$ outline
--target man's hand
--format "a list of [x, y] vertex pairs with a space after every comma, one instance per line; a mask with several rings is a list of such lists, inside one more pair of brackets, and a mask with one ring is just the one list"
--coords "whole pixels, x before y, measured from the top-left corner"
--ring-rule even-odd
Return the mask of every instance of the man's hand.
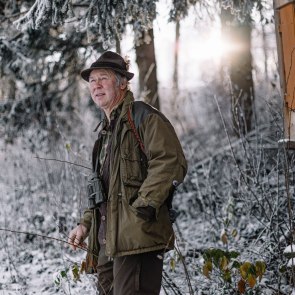
[[83, 242], [86, 238], [88, 235], [88, 231], [86, 227], [84, 225], [80, 224], [70, 232], [68, 240], [68, 243], [72, 245], [69, 246], [74, 250], [76, 250], [77, 246], [81, 247], [85, 247], [87, 246], [86, 243]]
[[151, 206], [147, 205], [149, 206], [144, 207], [140, 207], [136, 208], [137, 213], [137, 217], [138, 216], [146, 221], [147, 221], [151, 222], [156, 220], [156, 209]]

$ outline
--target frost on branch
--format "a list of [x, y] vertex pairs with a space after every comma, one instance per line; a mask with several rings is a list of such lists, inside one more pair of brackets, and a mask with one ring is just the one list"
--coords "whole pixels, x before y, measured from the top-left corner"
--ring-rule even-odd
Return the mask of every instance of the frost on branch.
[[224, 9], [228, 9], [228, 7], [231, 11], [231, 14], [235, 15], [240, 21], [244, 21], [244, 17], [247, 16], [251, 15], [251, 13], [255, 5], [260, 3], [262, 1], [258, 0], [233, 0], [223, 0], [221, 1], [221, 5]]
[[172, 8], [169, 13], [169, 21], [176, 21], [187, 16], [188, 15], [189, 3], [186, 1], [177, 0], [173, 0]]
[[[247, 16], [251, 15], [254, 8], [260, 11], [267, 6], [267, 1], [261, 0], [218, 0], [213, 1], [209, 0], [189, 0], [185, 1], [181, 0], [172, 0], [172, 7], [169, 13], [169, 21], [176, 21], [185, 18], [188, 14], [189, 8], [194, 7], [196, 15], [198, 15], [198, 11], [207, 11], [211, 17], [217, 16], [218, 12], [217, 7], [221, 7], [225, 9], [229, 9], [232, 15], [235, 15], [239, 21], [243, 22]], [[201, 15], [198, 17], [202, 17]]]
[[152, 23], [156, 16], [156, 0], [142, 1], [137, 0], [133, 1], [101, 1], [93, 0], [90, 4], [84, 19], [82, 21], [88, 33], [91, 32], [92, 36], [98, 41], [103, 43], [105, 48], [111, 45], [115, 38], [121, 39], [121, 37], [124, 32], [127, 25], [132, 24], [134, 29], [135, 39], [140, 39], [142, 36], [142, 32], [146, 32], [152, 27]]
[[122, 0], [106, 0], [102, 1], [96, 0], [87, 1], [87, 3], [78, 0], [76, 1], [65, 0], [67, 1], [55, 0], [36, 0], [34, 4], [26, 14], [15, 22], [18, 28], [24, 29], [29, 28], [37, 29], [43, 26], [50, 25], [59, 25], [71, 20], [75, 16], [77, 23], [77, 29], [87, 32], [89, 42], [95, 41], [104, 44], [105, 48], [112, 45], [116, 38], [121, 39], [122, 34], [128, 24], [135, 24], [134, 28], [136, 36], [141, 31], [146, 31], [152, 27], [152, 23], [156, 16], [156, 4], [157, 0], [150, 0], [146, 1], [140, 0], [132, 0], [128, 1]]
[[15, 23], [18, 28], [23, 30], [28, 28], [37, 29], [41, 28], [42, 26], [50, 24], [54, 25], [58, 24], [63, 23], [66, 18], [73, 16], [73, 9], [71, 5], [71, 1], [69, 0], [64, 1], [58, 0], [36, 0], [31, 8], [22, 18], [18, 19]]

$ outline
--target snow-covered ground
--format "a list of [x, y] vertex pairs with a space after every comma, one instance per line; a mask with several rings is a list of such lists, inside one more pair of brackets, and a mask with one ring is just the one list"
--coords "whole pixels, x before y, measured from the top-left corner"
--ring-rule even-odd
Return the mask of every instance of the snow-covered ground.
[[[231, 135], [227, 136], [213, 111], [215, 107], [213, 100], [207, 113], [210, 122], [202, 128], [183, 128], [181, 139], [185, 152], [190, 164], [189, 172], [184, 183], [175, 195], [174, 204], [180, 214], [174, 226], [177, 238], [177, 248], [166, 255], [162, 294], [223, 294], [229, 294], [217, 273], [213, 271], [211, 281], [203, 275], [204, 252], [211, 247], [231, 251], [238, 251], [240, 261], [252, 261], [263, 260], [267, 265], [267, 271], [255, 294], [273, 294], [271, 290], [277, 288], [274, 258], [281, 265], [287, 262], [282, 260], [272, 234], [277, 225], [276, 220], [286, 208], [284, 187], [285, 182], [277, 147], [278, 127], [271, 126], [272, 116], [265, 114], [265, 119], [259, 127], [244, 140], [237, 140]], [[18, 232], [0, 231], [0, 294], [22, 295], [29, 294], [96, 294], [93, 285], [93, 278], [82, 274], [79, 280], [75, 282], [71, 270], [76, 263], [79, 267], [85, 255], [83, 251], [72, 252], [68, 245], [55, 239], [66, 241], [69, 230], [75, 225], [85, 206], [85, 184], [88, 171], [86, 168], [52, 160], [43, 160], [37, 158], [58, 159], [89, 167], [89, 158], [93, 140], [91, 131], [95, 121], [92, 111], [81, 110], [81, 116], [87, 117], [85, 124], [78, 124], [74, 130], [70, 132], [60, 126], [60, 140], [56, 142], [47, 141], [32, 149], [32, 144], [28, 139], [35, 129], [24, 132], [24, 136], [16, 139], [13, 145], [6, 145], [1, 140], [0, 153], [1, 169], [0, 173], [1, 193], [1, 204], [0, 227]], [[192, 104], [199, 100], [197, 91], [190, 94]], [[201, 88], [203, 98], [210, 99], [211, 92]], [[170, 117], [174, 124], [178, 123], [179, 117], [171, 112]], [[226, 231], [228, 243], [224, 244], [220, 238]], [[282, 275], [282, 290], [289, 291]], [[263, 213], [273, 215], [272, 219], [268, 221]], [[275, 97], [270, 96], [270, 103], [276, 104]], [[232, 282], [236, 282], [238, 276], [236, 272]], [[35, 236], [28, 233], [35, 233], [43, 236]]]
[[[223, 94], [219, 94], [215, 75], [222, 58], [221, 54], [212, 60], [212, 39], [219, 38], [217, 23], [204, 38], [204, 26], [195, 23], [194, 18], [189, 18], [181, 24], [181, 39], [179, 51], [179, 74], [180, 90], [176, 97], [171, 88], [174, 46], [174, 25], [163, 23], [162, 18], [167, 19], [167, 9], [160, 8], [161, 18], [156, 21], [155, 30], [159, 83], [162, 110], [172, 122], [181, 139], [190, 167], [185, 182], [175, 196], [174, 203], [180, 214], [174, 226], [177, 238], [177, 249], [166, 254], [162, 294], [231, 294], [232, 290], [224, 283], [220, 275], [214, 271], [210, 280], [203, 275], [204, 253], [210, 247], [239, 252], [241, 261], [264, 260], [268, 268], [255, 294], [276, 294], [279, 281], [281, 294], [290, 294], [291, 290], [288, 286], [288, 274], [277, 271], [284, 268], [288, 260], [281, 255], [288, 242], [288, 218], [286, 212], [286, 187], [284, 172], [283, 150], [278, 149], [277, 142], [281, 131], [279, 91], [274, 68], [276, 64], [274, 34], [268, 34], [268, 62], [269, 80], [264, 79], [265, 75], [260, 35], [255, 30], [253, 51], [255, 56], [254, 74], [257, 87], [256, 100], [257, 130], [243, 140], [234, 139], [231, 131], [229, 112], [229, 98]], [[67, 234], [76, 223], [85, 206], [86, 177], [88, 172], [86, 168], [52, 160], [57, 159], [90, 167], [89, 158], [94, 136], [91, 131], [96, 122], [92, 112], [86, 108], [87, 102], [82, 100], [82, 106], [78, 116], [82, 119], [71, 132], [59, 125], [60, 140], [51, 139], [51, 134], [38, 129], [38, 125], [34, 125], [12, 144], [6, 144], [0, 138], [0, 207], [0, 295], [61, 294], [95, 294], [92, 278], [82, 274], [79, 280], [75, 282], [71, 269], [76, 263], [78, 267], [86, 254], [82, 251], [72, 252], [66, 243]], [[122, 43], [122, 50], [131, 56], [132, 69], [137, 76], [131, 36]], [[229, 139], [223, 127], [216, 101], [220, 104], [228, 128]], [[131, 87], [137, 95], [137, 87], [135, 79]], [[238, 276], [237, 271], [233, 276], [234, 286]], [[229, 241], [224, 244], [224, 233]], [[3, 228], [18, 232], [3, 231]], [[294, 188], [291, 182], [290, 191]], [[51, 159], [44, 160], [37, 157]]]

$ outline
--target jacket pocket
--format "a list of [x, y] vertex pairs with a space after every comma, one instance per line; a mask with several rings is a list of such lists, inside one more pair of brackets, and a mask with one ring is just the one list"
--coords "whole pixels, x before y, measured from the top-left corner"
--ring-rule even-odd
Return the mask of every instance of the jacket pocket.
[[134, 147], [130, 149], [125, 148], [121, 150], [121, 172], [123, 183], [127, 186], [140, 187], [144, 179], [144, 175], [143, 170], [142, 163], [139, 152], [134, 149]]

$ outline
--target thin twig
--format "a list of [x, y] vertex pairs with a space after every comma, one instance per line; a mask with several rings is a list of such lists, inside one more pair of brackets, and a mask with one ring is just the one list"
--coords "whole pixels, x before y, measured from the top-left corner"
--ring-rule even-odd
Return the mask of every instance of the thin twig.
[[194, 293], [192, 286], [191, 281], [187, 267], [183, 256], [180, 250], [176, 245], [175, 248], [175, 249], [177, 253], [179, 256], [184, 268], [185, 274], [189, 289], [189, 294], [191, 295], [195, 294]]
[[[73, 245], [73, 244], [64, 240], [57, 238], [44, 235], [36, 233], [31, 232], [21, 231], [13, 230], [5, 228], [0, 228], [0, 232], [1, 231], [9, 232], [19, 234], [31, 235], [47, 239], [53, 240], [55, 241], [65, 243], [63, 244]], [[90, 253], [95, 256], [97, 257], [99, 256], [94, 253], [89, 251], [87, 247], [83, 247], [83, 246], [76, 245], [76, 247], [86, 252]]]
[[65, 163], [80, 167], [90, 170], [92, 170], [92, 169], [86, 166], [74, 163], [69, 161], [56, 159], [48, 158], [44, 158], [36, 156], [35, 158], [37, 159], [50, 161], [54, 161], [58, 162]]
[[260, 203], [258, 198], [245, 178], [244, 174], [242, 171], [240, 166], [239, 165], [234, 152], [232, 146], [231, 142], [230, 137], [227, 130], [223, 116], [218, 102], [216, 97], [214, 94], [214, 99], [216, 103], [221, 119], [227, 138], [229, 142], [231, 152], [237, 168], [238, 168], [239, 171], [242, 179], [251, 193], [258, 203], [261, 208], [263, 213], [267, 220], [269, 221], [269, 218], [266, 213], [264, 208], [261, 203]]
[[173, 292], [173, 294], [179, 295], [183, 295], [182, 294], [179, 290], [179, 289], [171, 279], [165, 270], [163, 270], [163, 278], [166, 283]]
[[[285, 147], [284, 149], [285, 165], [286, 165], [284, 170], [285, 176], [285, 184], [287, 197], [287, 201], [288, 207], [287, 205], [288, 210], [288, 214], [289, 220], [288, 220], [291, 234], [291, 238], [290, 245], [292, 254], [293, 252], [293, 216], [292, 201], [290, 189], [290, 181], [289, 177], [290, 169], [290, 163], [292, 159], [292, 157], [290, 161], [288, 158], [287, 150]], [[292, 284], [294, 288], [295, 280], [295, 274], [293, 260], [292, 258], [292, 265], [291, 269], [292, 277]]]

